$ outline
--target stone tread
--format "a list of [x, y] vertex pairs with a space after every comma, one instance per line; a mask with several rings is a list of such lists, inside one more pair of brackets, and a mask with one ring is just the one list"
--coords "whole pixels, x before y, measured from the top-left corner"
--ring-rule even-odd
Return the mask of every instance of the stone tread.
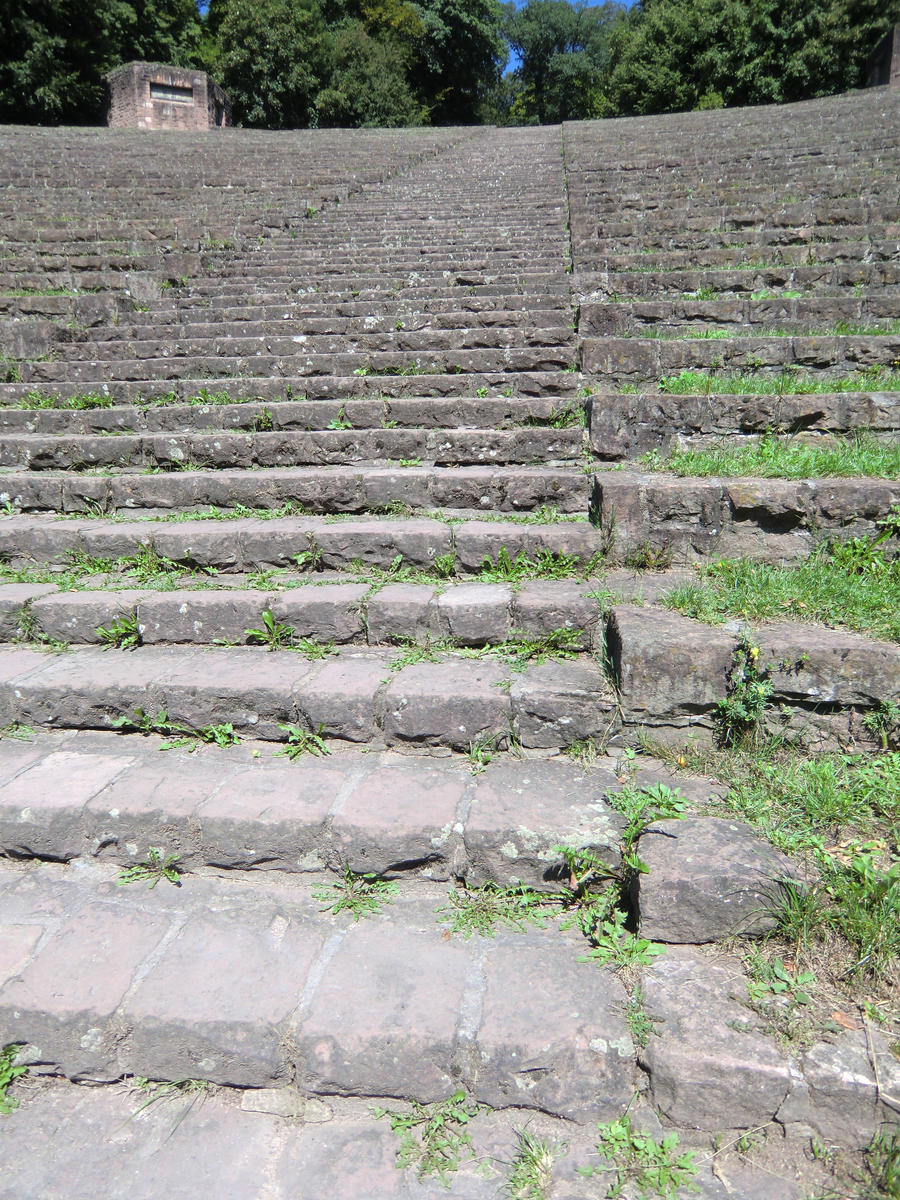
[[[578, 959], [578, 940], [548, 928], [499, 933], [492, 939], [447, 937], [433, 910], [447, 892], [399, 896], [380, 914], [360, 922], [326, 913], [307, 887], [284, 882], [192, 876], [179, 887], [116, 887], [115, 875], [101, 867], [78, 869], [39, 866], [0, 869], [6, 937], [0, 1000], [0, 1021], [9, 1040], [28, 1043], [27, 1058], [76, 1079], [115, 1080], [127, 1073], [157, 1079], [200, 1078], [241, 1087], [278, 1087], [295, 1080], [307, 1095], [412, 1096], [422, 1101], [441, 1100], [460, 1085], [491, 1106], [535, 1108], [582, 1123], [621, 1114], [634, 1092], [634, 1057], [624, 1013], [626, 992], [614, 974]], [[536, 993], [533, 976], [548, 971], [553, 985]]]

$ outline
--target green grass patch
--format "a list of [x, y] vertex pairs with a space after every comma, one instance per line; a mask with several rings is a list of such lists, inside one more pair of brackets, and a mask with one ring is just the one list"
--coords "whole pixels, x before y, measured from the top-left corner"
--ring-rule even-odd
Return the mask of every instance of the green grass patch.
[[840, 626], [893, 641], [900, 641], [900, 607], [896, 604], [900, 582], [900, 559], [886, 561], [883, 570], [855, 571], [841, 560], [841, 547], [823, 547], [798, 566], [758, 563], [742, 559], [717, 562], [699, 568], [698, 582], [679, 586], [663, 597], [663, 603], [686, 616], [711, 624], [721, 624], [724, 620], [735, 617], [750, 621], [778, 618]]
[[722, 372], [685, 370], [676, 375], [661, 378], [658, 382], [659, 391], [668, 394], [771, 394], [778, 395], [884, 391], [900, 391], [900, 371], [874, 366], [849, 375], [832, 377], [795, 370], [787, 369], [775, 374], [756, 372]]
[[894, 479], [900, 477], [900, 442], [880, 441], [867, 432], [848, 437], [834, 437], [820, 445], [814, 445], [791, 436], [768, 432], [754, 442], [733, 446], [724, 441], [720, 446], [702, 450], [673, 450], [665, 457], [655, 450], [645, 454], [640, 462], [652, 471], [664, 471], [684, 477], [737, 476], [796, 479], [859, 476]]

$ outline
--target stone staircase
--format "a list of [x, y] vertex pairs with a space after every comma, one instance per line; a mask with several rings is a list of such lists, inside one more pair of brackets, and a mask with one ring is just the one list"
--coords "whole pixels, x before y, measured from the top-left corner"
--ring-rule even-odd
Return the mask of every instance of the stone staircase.
[[[820, 1177], [809, 1136], [856, 1154], [896, 1112], [898, 1067], [884, 1034], [849, 1030], [791, 1053], [747, 1005], [747, 980], [728, 939], [770, 928], [771, 889], [795, 868], [742, 825], [707, 815], [723, 788], [635, 749], [708, 743], [744, 633], [737, 623], [711, 627], [669, 611], [658, 600], [713, 557], [798, 562], [826, 538], [871, 535], [900, 499], [897, 479], [700, 479], [648, 471], [639, 456], [783, 429], [815, 440], [864, 430], [890, 443], [900, 427], [900, 225], [898, 97], [877, 89], [805, 105], [539, 128], [162, 135], [86, 130], [0, 130], [0, 564], [0, 1047], [22, 1044], [21, 1109], [2, 1119], [0, 1198], [189, 1195], [203, 1187], [222, 1197], [425, 1197], [448, 1193], [435, 1178], [395, 1169], [396, 1136], [370, 1111], [441, 1103], [464, 1089], [475, 1156], [449, 1182], [452, 1196], [585, 1200], [610, 1194], [616, 1179], [597, 1155], [596, 1123], [628, 1118], [655, 1140], [673, 1131], [695, 1148], [703, 1198], [808, 1196]], [[898, 644], [786, 619], [753, 629], [784, 724], [826, 744], [873, 744], [863, 719], [900, 692]], [[688, 815], [642, 833], [639, 852], [652, 868], [626, 900], [641, 933], [668, 946], [640, 968], [593, 961], [573, 908], [554, 910], [589, 862], [591, 878], [627, 877], [627, 795], [678, 788]], [[513, 905], [524, 889], [546, 898], [536, 914], [518, 908], [492, 937], [453, 927], [458, 908], [487, 885]], [[523, 1130], [559, 1150], [539, 1191], [512, 1190], [510, 1165], [522, 1160]], [[753, 372], [758, 392], [673, 391], [667, 376]], [[363, 919], [338, 903], [363, 877], [382, 905]], [[745, 1143], [760, 1126], [778, 1134], [748, 1162]], [[821, 390], [797, 392], [777, 384], [801, 373]]]

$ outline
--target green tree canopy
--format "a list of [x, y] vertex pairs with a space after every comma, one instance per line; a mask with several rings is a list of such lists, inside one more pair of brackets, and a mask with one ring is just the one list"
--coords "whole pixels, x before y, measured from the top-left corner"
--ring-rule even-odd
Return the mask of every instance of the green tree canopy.
[[466, 124], [479, 122], [484, 101], [499, 79], [507, 58], [507, 44], [503, 33], [504, 9], [498, 0], [417, 0], [413, 5], [419, 15], [424, 29], [419, 59], [412, 69], [411, 82], [434, 124]]
[[314, 123], [316, 96], [326, 79], [329, 47], [325, 25], [316, 0], [224, 0], [216, 14], [220, 46], [221, 80], [231, 100], [236, 121], [242, 124], [273, 129], [301, 128]]
[[535, 119], [543, 124], [570, 119], [604, 116], [603, 81], [609, 58], [609, 33], [622, 10], [612, 1], [595, 7], [566, 0], [529, 0], [523, 8], [510, 14], [506, 26], [508, 40], [521, 59], [516, 75], [523, 86], [514, 111], [526, 120]]
[[403, 52], [393, 39], [377, 40], [368, 34], [361, 22], [352, 21], [336, 31], [331, 47], [329, 83], [318, 94], [315, 101], [319, 125], [359, 127], [365, 126], [388, 127], [422, 124], [425, 114], [408, 85], [403, 67]]

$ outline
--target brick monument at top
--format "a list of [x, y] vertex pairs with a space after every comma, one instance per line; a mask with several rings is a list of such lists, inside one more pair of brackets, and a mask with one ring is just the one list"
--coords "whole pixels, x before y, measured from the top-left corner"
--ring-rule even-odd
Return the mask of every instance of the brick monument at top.
[[202, 71], [156, 63], [132, 62], [119, 67], [105, 75], [109, 91], [107, 125], [116, 128], [198, 130], [231, 126], [231, 109], [225, 92]]

